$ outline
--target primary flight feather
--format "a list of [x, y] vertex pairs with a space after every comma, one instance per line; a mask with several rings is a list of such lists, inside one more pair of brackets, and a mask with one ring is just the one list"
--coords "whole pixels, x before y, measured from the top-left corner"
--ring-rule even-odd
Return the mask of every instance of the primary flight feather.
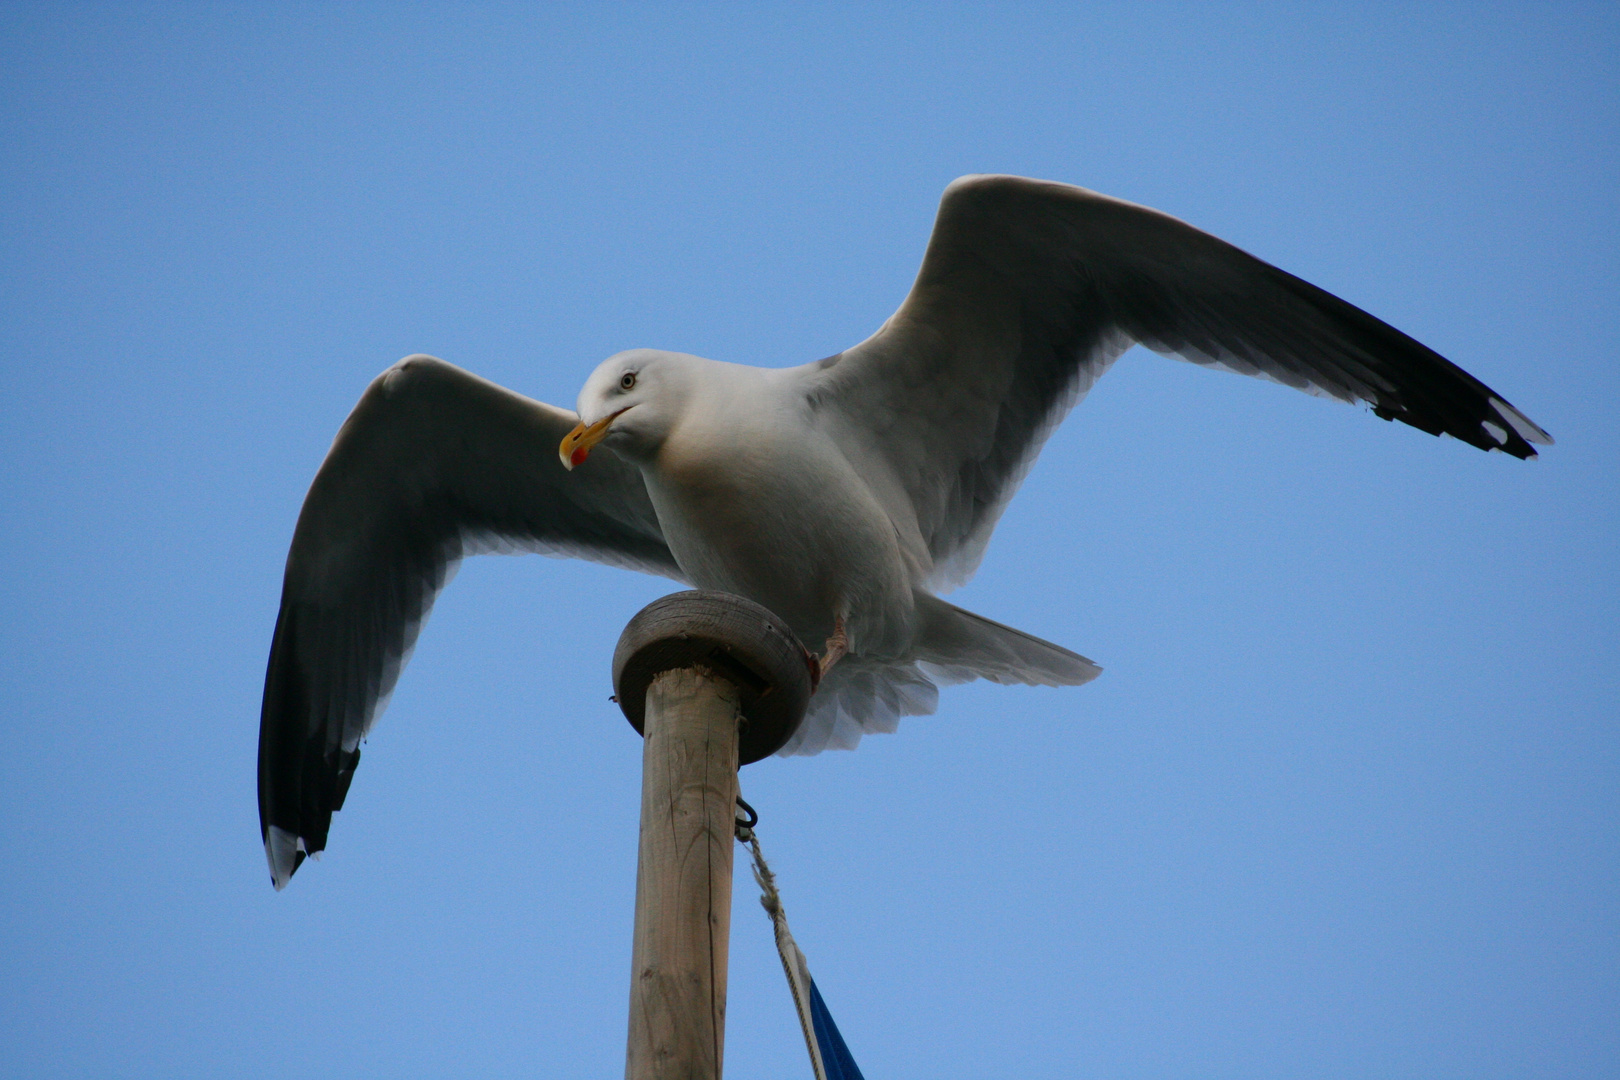
[[1492, 390], [1433, 351], [1356, 307], [1173, 217], [1076, 187], [1015, 177], [975, 175], [947, 187], [916, 283], [898, 311], [868, 340], [836, 356], [793, 369], [762, 369], [647, 349], [611, 356], [586, 380], [573, 413], [522, 397], [432, 357], [410, 356], [375, 379], [341, 429], [306, 498], [291, 545], [266, 680], [258, 754], [261, 829], [274, 885], [281, 889], [306, 855], [324, 849], [332, 813], [341, 807], [367, 734], [450, 567], [478, 550], [534, 550], [593, 559], [747, 597], [775, 611], [805, 642], [828, 642], [825, 674], [787, 754], [853, 746], [865, 731], [892, 731], [901, 716], [933, 711], [938, 684], [971, 679], [1077, 686], [1100, 672], [1086, 657], [945, 603], [934, 594], [972, 576], [995, 524], [1052, 427], [1131, 344], [1352, 402], [1367, 402], [1378, 416], [1526, 459], [1552, 438]]

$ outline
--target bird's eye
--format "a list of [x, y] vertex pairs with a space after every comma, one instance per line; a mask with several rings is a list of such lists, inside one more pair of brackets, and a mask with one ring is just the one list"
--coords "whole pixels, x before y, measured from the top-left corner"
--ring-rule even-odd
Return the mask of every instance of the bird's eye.
[[636, 383], [636, 374], [632, 372], [626, 372], [621, 378], [619, 384], [622, 390], [628, 391], [634, 387]]

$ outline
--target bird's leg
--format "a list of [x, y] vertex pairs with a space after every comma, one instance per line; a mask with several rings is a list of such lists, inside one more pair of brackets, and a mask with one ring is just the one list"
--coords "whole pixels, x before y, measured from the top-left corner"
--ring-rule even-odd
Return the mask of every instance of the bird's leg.
[[848, 652], [848, 639], [843, 617], [839, 614], [836, 618], [833, 634], [826, 640], [824, 654], [818, 657], [805, 651], [806, 660], [810, 668], [812, 694], [818, 688], [820, 682], [830, 668]]
[[820, 671], [823, 676], [840, 659], [847, 654], [849, 644], [843, 617], [839, 615], [836, 619], [833, 634], [826, 640], [824, 653], [819, 661]]

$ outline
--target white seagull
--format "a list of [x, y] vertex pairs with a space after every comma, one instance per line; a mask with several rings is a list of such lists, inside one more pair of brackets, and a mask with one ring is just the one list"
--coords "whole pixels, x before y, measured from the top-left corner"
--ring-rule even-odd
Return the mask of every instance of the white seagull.
[[1168, 215], [1073, 186], [1006, 176], [966, 176], [947, 187], [917, 280], [899, 310], [868, 340], [836, 356], [795, 368], [765, 369], [646, 349], [611, 356], [586, 379], [574, 413], [518, 395], [430, 356], [409, 356], [377, 377], [341, 428], [307, 495], [291, 545], [263, 697], [258, 774], [262, 835], [275, 888], [283, 888], [306, 855], [324, 849], [332, 813], [341, 808], [367, 735], [450, 568], [466, 553], [519, 549], [592, 559], [744, 596], [776, 612], [805, 642], [827, 642], [822, 680], [803, 726], [783, 754], [853, 746], [865, 731], [894, 731], [900, 716], [932, 712], [939, 684], [981, 677], [1006, 684], [1081, 685], [1101, 670], [1079, 654], [950, 605], [935, 593], [969, 579], [996, 523], [1049, 433], [1101, 374], [1132, 344], [1349, 402], [1367, 402], [1377, 416], [1527, 459], [1552, 438], [1495, 392], [1424, 345], [1350, 304]]

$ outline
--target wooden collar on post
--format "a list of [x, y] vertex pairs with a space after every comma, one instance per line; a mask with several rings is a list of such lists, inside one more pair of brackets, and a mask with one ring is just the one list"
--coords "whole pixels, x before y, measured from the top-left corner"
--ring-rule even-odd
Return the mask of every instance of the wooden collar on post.
[[668, 595], [649, 604], [626, 625], [616, 648], [611, 669], [618, 705], [637, 732], [644, 735], [645, 695], [657, 673], [687, 667], [702, 667], [737, 686], [744, 723], [740, 733], [740, 765], [749, 764], [774, 754], [793, 736], [803, 718], [811, 693], [808, 653], [786, 624], [764, 607], [738, 596], [722, 592], [693, 590]]
[[719, 1080], [722, 1071], [737, 768], [778, 751], [799, 727], [812, 692], [807, 654], [792, 632], [768, 610], [738, 596], [693, 590], [661, 598], [635, 615], [622, 634], [613, 659], [613, 681], [620, 708], [645, 740], [626, 1080]]

